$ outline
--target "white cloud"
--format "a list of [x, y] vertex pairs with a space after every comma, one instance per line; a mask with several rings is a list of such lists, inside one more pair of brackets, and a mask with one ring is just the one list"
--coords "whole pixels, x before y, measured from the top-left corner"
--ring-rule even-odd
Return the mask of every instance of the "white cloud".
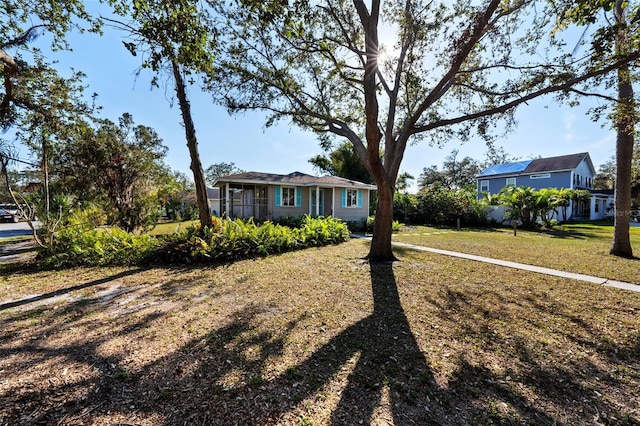
[[563, 127], [565, 132], [564, 135], [564, 140], [568, 142], [574, 142], [577, 138], [574, 125], [577, 119], [578, 119], [577, 115], [573, 112], [566, 112], [563, 116]]

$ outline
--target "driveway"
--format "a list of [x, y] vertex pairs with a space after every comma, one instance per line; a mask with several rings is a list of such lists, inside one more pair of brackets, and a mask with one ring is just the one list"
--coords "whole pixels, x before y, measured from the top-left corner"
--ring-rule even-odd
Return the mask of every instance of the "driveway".
[[[5, 238], [21, 236], [30, 235], [32, 234], [31, 228], [29, 226], [27, 222], [11, 223], [6, 223], [2, 222], [0, 225], [0, 239]], [[37, 227], [41, 224], [38, 222], [34, 222], [35, 226]]]

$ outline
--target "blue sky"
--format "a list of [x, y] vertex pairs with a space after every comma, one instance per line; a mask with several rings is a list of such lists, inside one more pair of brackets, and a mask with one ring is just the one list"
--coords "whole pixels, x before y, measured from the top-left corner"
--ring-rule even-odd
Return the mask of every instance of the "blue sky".
[[[107, 27], [103, 37], [87, 33], [71, 37], [73, 52], [59, 52], [49, 58], [59, 60], [58, 69], [63, 74], [72, 68], [86, 72], [87, 94], [98, 93], [98, 104], [103, 107], [102, 116], [115, 121], [124, 112], [131, 113], [136, 123], [152, 127], [159, 133], [169, 151], [165, 161], [171, 168], [191, 175], [189, 157], [177, 102], [173, 102], [173, 86], [170, 80], [165, 88], [150, 90], [151, 73], [145, 70], [135, 77], [142, 59], [131, 56], [121, 43], [123, 34]], [[201, 92], [193, 85], [189, 93], [199, 144], [201, 159], [204, 167], [221, 162], [232, 162], [244, 170], [286, 174], [295, 171], [316, 174], [308, 160], [313, 156], [322, 153], [315, 135], [282, 122], [270, 128], [264, 128], [264, 114], [257, 112], [230, 117], [223, 108], [213, 105], [209, 94]], [[550, 98], [534, 100], [517, 111], [518, 126], [515, 131], [495, 142], [510, 155], [524, 159], [539, 156], [547, 157], [588, 151], [596, 168], [615, 154], [615, 131], [591, 121], [586, 114], [586, 103], [576, 108], [557, 105]], [[401, 170], [411, 174], [417, 179], [424, 167], [435, 165], [439, 167], [453, 149], [459, 149], [460, 158], [467, 156], [482, 160], [487, 148], [482, 140], [476, 138], [464, 144], [450, 142], [441, 147], [431, 147], [425, 142], [407, 147]], [[28, 153], [23, 150], [20, 156], [26, 159]]]

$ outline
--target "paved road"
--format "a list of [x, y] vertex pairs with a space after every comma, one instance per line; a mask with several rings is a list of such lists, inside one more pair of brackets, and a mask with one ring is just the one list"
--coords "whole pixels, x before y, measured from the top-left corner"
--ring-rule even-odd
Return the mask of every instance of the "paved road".
[[[8, 223], [2, 222], [0, 225], [0, 239], [19, 236], [30, 235], [32, 234], [31, 228], [29, 226], [26, 222], [12, 223]], [[35, 222], [36, 227], [40, 225], [39, 222]]]

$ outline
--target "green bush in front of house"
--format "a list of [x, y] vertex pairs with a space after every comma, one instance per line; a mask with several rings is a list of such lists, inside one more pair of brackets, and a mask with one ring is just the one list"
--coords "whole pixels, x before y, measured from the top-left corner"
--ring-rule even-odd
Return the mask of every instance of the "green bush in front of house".
[[191, 228], [181, 233], [168, 236], [156, 253], [154, 261], [173, 263], [201, 263], [211, 261], [226, 261], [259, 256], [343, 242], [349, 239], [349, 232], [347, 226], [342, 220], [331, 217], [318, 217], [304, 216], [298, 228], [292, 228], [269, 222], [257, 224], [252, 221], [221, 219], [214, 218], [214, 225], [203, 229]]
[[160, 245], [160, 241], [156, 238], [145, 234], [141, 235], [135, 235], [117, 228], [102, 229], [98, 228], [89, 228], [85, 226], [69, 226], [55, 233], [50, 247], [40, 250], [39, 257], [44, 268], [57, 268], [84, 265], [89, 266], [134, 265], [146, 262], [153, 254]]
[[184, 231], [164, 236], [156, 237], [145, 235], [135, 235], [116, 229], [101, 230], [97, 229], [68, 228], [58, 232], [51, 247], [40, 251], [40, 258], [44, 267], [57, 268], [83, 265], [88, 266], [126, 265], [157, 263], [203, 263], [221, 261], [230, 261], [343, 242], [349, 239], [349, 230], [342, 220], [331, 217], [315, 217], [304, 216], [298, 228], [292, 228], [269, 222], [257, 224], [251, 220], [247, 221], [215, 218], [213, 226], [202, 229], [198, 227], [191, 227]]

